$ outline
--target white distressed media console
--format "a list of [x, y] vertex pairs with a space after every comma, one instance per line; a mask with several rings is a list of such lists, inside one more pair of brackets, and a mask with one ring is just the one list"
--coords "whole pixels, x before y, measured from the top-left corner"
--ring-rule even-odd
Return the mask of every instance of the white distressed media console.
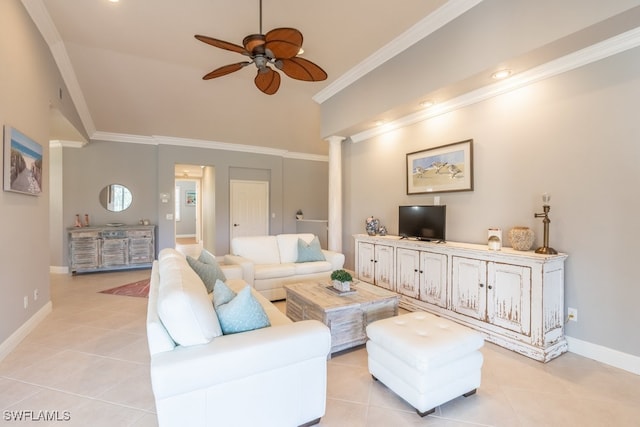
[[490, 250], [484, 245], [451, 242], [436, 243], [405, 239], [395, 236], [371, 236], [360, 234], [355, 236], [355, 251], [356, 273], [359, 279], [396, 292], [400, 294], [400, 306], [411, 311], [424, 310], [453, 320], [484, 333], [487, 340], [496, 344], [543, 362], [547, 362], [565, 352], [567, 347], [564, 331], [564, 264], [567, 254], [541, 255], [531, 251], [518, 251], [504, 247], [499, 251]]

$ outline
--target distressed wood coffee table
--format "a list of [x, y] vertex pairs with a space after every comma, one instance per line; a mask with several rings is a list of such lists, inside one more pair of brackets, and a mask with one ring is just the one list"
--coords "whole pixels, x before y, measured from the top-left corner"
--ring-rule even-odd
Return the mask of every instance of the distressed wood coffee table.
[[327, 282], [321, 282], [311, 281], [285, 285], [286, 295], [286, 315], [294, 321], [312, 319], [319, 320], [329, 327], [332, 339], [331, 354], [336, 352], [366, 343], [366, 327], [370, 322], [398, 315], [398, 298], [397, 294], [364, 282], [357, 282], [351, 287], [355, 292], [341, 294], [333, 290]]

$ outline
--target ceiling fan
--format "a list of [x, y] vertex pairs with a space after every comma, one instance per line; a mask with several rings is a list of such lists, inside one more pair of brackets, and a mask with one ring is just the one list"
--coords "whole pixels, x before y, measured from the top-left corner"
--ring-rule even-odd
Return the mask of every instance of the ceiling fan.
[[244, 61], [220, 67], [203, 76], [204, 81], [226, 75], [239, 70], [253, 63], [257, 68], [257, 74], [254, 80], [256, 87], [265, 94], [272, 95], [278, 91], [280, 84], [280, 74], [272, 66], [294, 79], [306, 81], [321, 81], [327, 78], [326, 72], [313, 62], [297, 56], [302, 45], [303, 37], [300, 31], [294, 28], [276, 28], [263, 35], [262, 30], [262, 0], [260, 0], [260, 33], [246, 36], [243, 40], [242, 46], [203, 35], [195, 35], [196, 39], [216, 47], [238, 53], [249, 57], [252, 61]]

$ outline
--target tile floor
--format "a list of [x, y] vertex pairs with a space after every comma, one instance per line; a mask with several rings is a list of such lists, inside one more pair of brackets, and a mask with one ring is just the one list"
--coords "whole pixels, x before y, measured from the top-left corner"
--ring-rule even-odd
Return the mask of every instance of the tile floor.
[[[146, 299], [96, 293], [99, 291], [148, 277], [149, 270], [72, 276], [51, 275], [53, 311], [19, 346], [0, 363], [0, 404], [3, 414], [0, 425], [77, 426], [157, 426], [148, 370], [149, 359], [145, 335]], [[439, 407], [433, 415], [421, 418], [406, 404], [381, 384], [373, 381], [367, 371], [366, 351], [362, 347], [336, 355], [328, 363], [327, 411], [319, 426], [498, 426], [640, 426], [640, 376], [636, 375], [569, 353], [547, 364], [542, 364], [488, 343], [483, 350], [484, 360], [482, 384], [477, 394], [468, 398], [461, 397]], [[19, 422], [6, 420], [7, 411], [38, 410], [58, 411], [62, 418], [66, 410], [70, 416], [70, 422]]]

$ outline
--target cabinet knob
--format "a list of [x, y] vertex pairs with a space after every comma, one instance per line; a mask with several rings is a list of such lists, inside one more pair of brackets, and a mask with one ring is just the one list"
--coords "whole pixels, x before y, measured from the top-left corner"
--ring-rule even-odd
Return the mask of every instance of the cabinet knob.
[[488, 289], [492, 290], [490, 289], [494, 288], [490, 285], [488, 285]]
[[418, 269], [414, 269], [414, 272], [418, 272]]
[[423, 274], [423, 271], [421, 270], [418, 272], [421, 274]]
[[483, 282], [482, 284], [481, 282], [479, 285], [480, 288], [483, 288], [484, 286]]

